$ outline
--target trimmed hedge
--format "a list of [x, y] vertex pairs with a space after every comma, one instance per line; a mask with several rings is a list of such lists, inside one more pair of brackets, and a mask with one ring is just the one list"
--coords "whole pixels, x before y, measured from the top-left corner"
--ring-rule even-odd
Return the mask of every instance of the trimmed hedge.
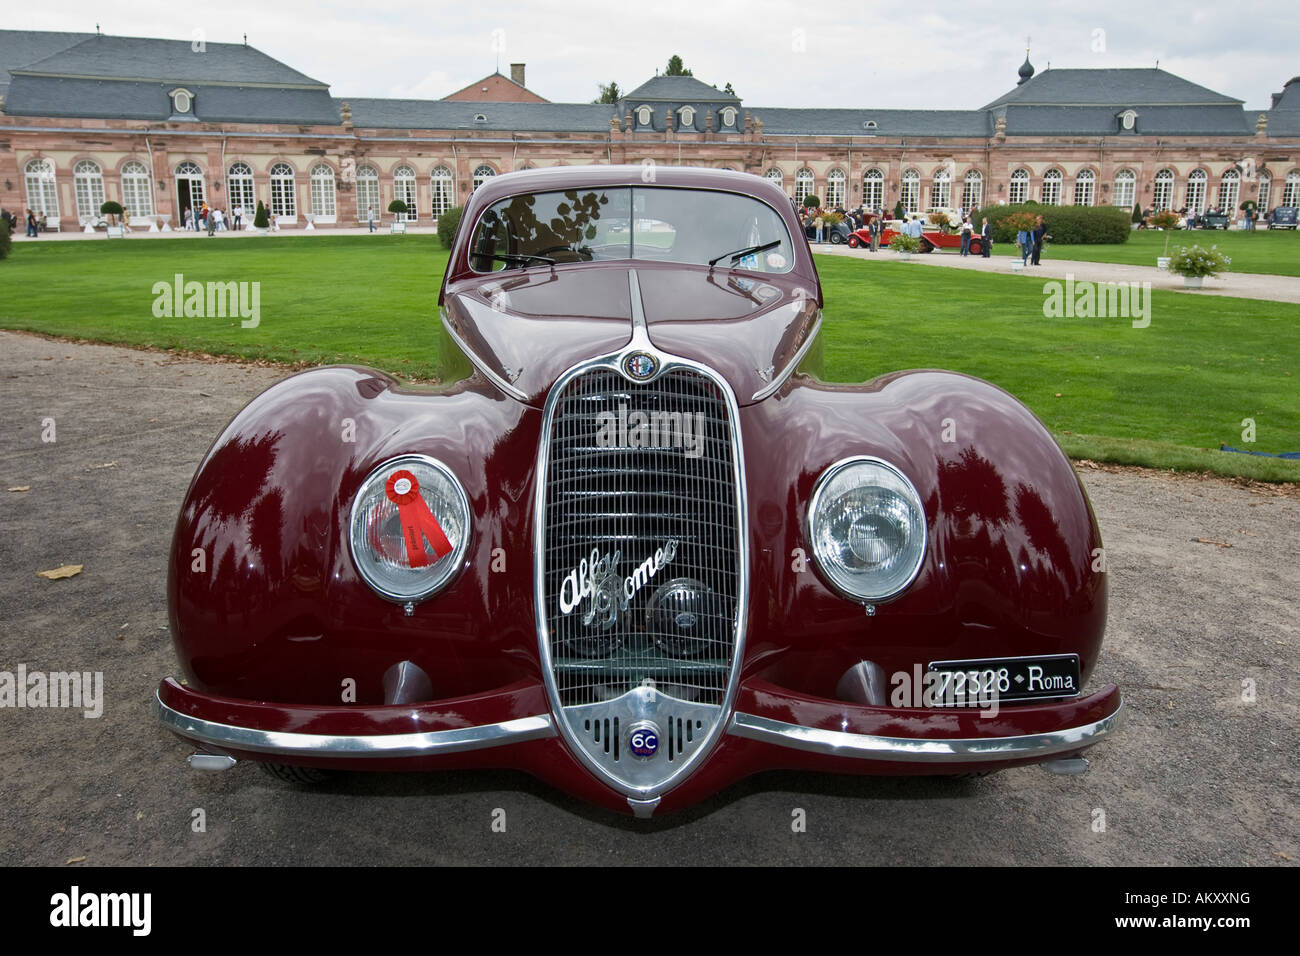
[[447, 249], [451, 249], [464, 207], [456, 206], [448, 209], [438, 217], [437, 231], [442, 246]]
[[0, 260], [7, 258], [10, 252], [11, 246], [10, 225], [7, 218], [0, 218]]
[[981, 228], [983, 218], [987, 218], [992, 226], [995, 243], [1014, 243], [1017, 230], [1010, 220], [1017, 214], [1026, 213], [1043, 216], [1047, 232], [1056, 244], [1117, 244], [1127, 242], [1131, 234], [1130, 213], [1127, 209], [1105, 206], [1047, 206], [1036, 203], [1011, 205], [994, 205], [979, 209], [971, 217], [977, 231]]

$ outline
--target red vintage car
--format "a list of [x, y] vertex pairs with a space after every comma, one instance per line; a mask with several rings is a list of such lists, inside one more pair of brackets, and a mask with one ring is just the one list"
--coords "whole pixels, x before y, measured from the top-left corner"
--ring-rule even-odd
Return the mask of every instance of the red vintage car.
[[[927, 223], [920, 238], [920, 252], [928, 253], [938, 249], [953, 249], [960, 250], [961, 244], [960, 232], [944, 232]], [[903, 223], [899, 220], [887, 220], [882, 231], [879, 246], [886, 249], [890, 242], [898, 233]], [[870, 245], [871, 237], [868, 229], [864, 226], [850, 234], [846, 243], [852, 248]], [[970, 255], [982, 255], [983, 241], [981, 235], [975, 234], [971, 238]]]
[[246, 757], [289, 779], [308, 782], [331, 770], [523, 769], [590, 803], [643, 817], [688, 806], [748, 775], [769, 769], [879, 774], [969, 774], [1037, 762], [1066, 773], [1087, 767], [1080, 753], [1116, 728], [1122, 697], [1113, 684], [1084, 690], [1102, 649], [1107, 587], [1097, 522], [1071, 464], [1043, 425], [1014, 397], [982, 380], [939, 370], [898, 371], [858, 385], [821, 380], [822, 293], [812, 254], [781, 188], [747, 173], [683, 168], [592, 166], [523, 171], [489, 179], [469, 199], [439, 293], [443, 385], [411, 388], [367, 367], [324, 367], [289, 376], [234, 417], [200, 463], [176, 523], [169, 569], [170, 628], [183, 674], [162, 680], [155, 699], [162, 725], [192, 745], [191, 766], [221, 770]]

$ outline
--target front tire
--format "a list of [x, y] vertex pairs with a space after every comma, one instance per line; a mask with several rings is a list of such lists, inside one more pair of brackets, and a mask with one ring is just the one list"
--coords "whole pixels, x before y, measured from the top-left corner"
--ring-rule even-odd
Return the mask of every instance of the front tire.
[[855, 235], [851, 235], [848, 240], [848, 244], [850, 248], [858, 248], [860, 244], [859, 238]]

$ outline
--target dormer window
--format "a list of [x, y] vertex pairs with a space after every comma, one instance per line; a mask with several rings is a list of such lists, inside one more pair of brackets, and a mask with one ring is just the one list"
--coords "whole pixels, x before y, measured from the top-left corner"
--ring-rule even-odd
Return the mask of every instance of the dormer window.
[[863, 123], [863, 128], [873, 130], [877, 128], [877, 122], [873, 120], [869, 120]]
[[475, 115], [474, 120], [477, 123], [484, 123], [488, 120], [485, 114], [480, 113]]
[[173, 112], [176, 114], [190, 114], [193, 104], [193, 94], [189, 91], [183, 88], [179, 88], [172, 91], [169, 95], [171, 100]]
[[1131, 131], [1135, 129], [1137, 114], [1134, 110], [1129, 109], [1120, 114], [1120, 123], [1123, 130]]
[[737, 110], [733, 107], [728, 106], [723, 108], [720, 112], [721, 121], [724, 127], [734, 127], [737, 116]]
[[653, 111], [651, 107], [647, 105], [643, 105], [637, 109], [636, 113], [638, 125], [643, 126], [650, 126]]
[[695, 111], [693, 107], [685, 106], [679, 110], [680, 125], [683, 127], [691, 127], [694, 125]]

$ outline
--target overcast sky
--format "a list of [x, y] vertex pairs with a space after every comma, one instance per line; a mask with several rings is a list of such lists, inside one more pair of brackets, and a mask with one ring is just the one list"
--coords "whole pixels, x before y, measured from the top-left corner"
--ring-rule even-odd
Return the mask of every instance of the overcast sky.
[[1035, 67], [1150, 67], [1156, 65], [1262, 110], [1300, 68], [1296, 39], [1300, 34], [1300, 5], [1291, 0], [1159, 4], [1141, 0], [1101, 0], [1067, 5], [998, 0], [859, 2], [766, 0], [656, 0], [621, 4], [604, 0], [421, 3], [417, 0], [316, 1], [225, 0], [217, 4], [146, 0], [107, 4], [99, 0], [50, 0], [40, 4], [11, 4], [0, 23], [4, 28], [93, 31], [97, 22], [105, 33], [189, 40], [200, 29], [209, 42], [239, 42], [247, 31], [249, 44], [331, 86], [334, 96], [441, 97], [512, 62], [526, 62], [528, 87], [555, 102], [590, 102], [599, 84], [613, 80], [630, 91], [679, 53], [695, 76], [720, 88], [730, 81], [746, 107], [978, 108], [1014, 86], [1028, 35]]

